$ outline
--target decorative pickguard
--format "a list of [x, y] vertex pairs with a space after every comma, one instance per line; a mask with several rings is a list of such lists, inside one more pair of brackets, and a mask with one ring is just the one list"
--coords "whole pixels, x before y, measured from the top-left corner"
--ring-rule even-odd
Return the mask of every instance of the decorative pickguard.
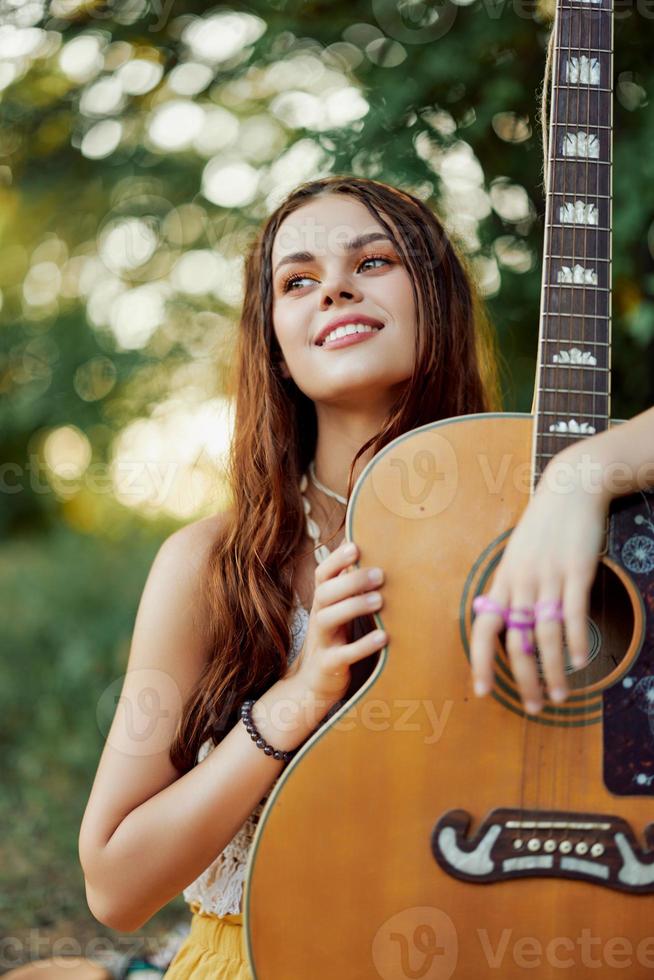
[[654, 894], [654, 823], [646, 827], [647, 852], [641, 849], [629, 824], [620, 817], [602, 814], [549, 811], [526, 811], [507, 808], [492, 810], [473, 839], [467, 836], [472, 817], [466, 810], [450, 810], [439, 819], [432, 832], [431, 849], [438, 864], [450, 876], [469, 882], [487, 884], [527, 877], [551, 877], [580, 880], [635, 894]]
[[612, 504], [608, 546], [608, 555], [626, 570], [640, 593], [645, 609], [643, 641], [640, 652], [627, 676], [603, 693], [604, 782], [608, 790], [617, 795], [654, 795], [654, 491], [617, 498]]

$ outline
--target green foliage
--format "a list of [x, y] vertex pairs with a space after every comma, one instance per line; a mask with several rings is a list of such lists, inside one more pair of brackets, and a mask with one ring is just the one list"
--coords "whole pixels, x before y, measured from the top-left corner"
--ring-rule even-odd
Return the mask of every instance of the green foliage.
[[[99, 708], [102, 694], [124, 674], [138, 599], [162, 534], [171, 530], [162, 525], [150, 528], [134, 521], [121, 529], [120, 536], [89, 537], [59, 524], [46, 534], [24, 535], [4, 545], [0, 555], [0, 614], [3, 624], [3, 656], [0, 662], [0, 748], [5, 761], [0, 808], [0, 824], [6, 829], [0, 851], [0, 919], [3, 935], [20, 935], [31, 926], [49, 927], [70, 916], [78, 939], [87, 932], [107, 933], [87, 912], [83, 878], [77, 854], [77, 836], [95, 770], [108, 730]], [[184, 908], [181, 899], [169, 909], [178, 913]]]

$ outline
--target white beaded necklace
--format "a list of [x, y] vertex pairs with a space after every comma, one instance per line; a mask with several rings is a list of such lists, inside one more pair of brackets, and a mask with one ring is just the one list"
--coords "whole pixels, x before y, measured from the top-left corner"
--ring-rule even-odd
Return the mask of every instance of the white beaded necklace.
[[[320, 528], [310, 515], [311, 511], [311, 504], [305, 494], [308, 484], [307, 476], [303, 473], [300, 483], [300, 489], [303, 500], [307, 534], [313, 540], [315, 547], [314, 554], [318, 563], [322, 561], [331, 553], [329, 548], [325, 545], [320, 543]], [[338, 494], [320, 482], [315, 473], [315, 461], [313, 460], [309, 463], [308, 470], [312, 481], [317, 488], [343, 505], [347, 506], [347, 498]]]

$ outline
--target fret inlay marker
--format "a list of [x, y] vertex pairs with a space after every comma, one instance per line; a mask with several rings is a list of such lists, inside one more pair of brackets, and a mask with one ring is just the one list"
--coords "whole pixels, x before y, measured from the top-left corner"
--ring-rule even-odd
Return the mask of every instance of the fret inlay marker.
[[573, 268], [566, 266], [562, 266], [557, 273], [557, 282], [562, 283], [587, 284], [597, 285], [598, 281], [595, 269], [583, 267], [579, 264], [575, 264]]
[[600, 63], [598, 58], [594, 58], [583, 55], [579, 57], [570, 56], [566, 63], [566, 82], [573, 84], [600, 85]]
[[575, 133], [566, 133], [563, 138], [562, 147], [562, 153], [564, 156], [593, 159], [599, 159], [600, 143], [596, 135], [582, 131]]
[[599, 212], [597, 206], [591, 203], [586, 203], [582, 201], [575, 201], [574, 204], [570, 202], [565, 203], [559, 208], [560, 222], [564, 223], [592, 225], [598, 225]]
[[557, 364], [576, 365], [597, 365], [597, 360], [591, 351], [583, 351], [575, 347], [568, 350], [562, 350], [553, 355], [553, 362]]
[[586, 422], [579, 423], [573, 418], [568, 420], [560, 420], [554, 423], [549, 426], [549, 431], [553, 432], [583, 434], [594, 434], [596, 431], [595, 427]]

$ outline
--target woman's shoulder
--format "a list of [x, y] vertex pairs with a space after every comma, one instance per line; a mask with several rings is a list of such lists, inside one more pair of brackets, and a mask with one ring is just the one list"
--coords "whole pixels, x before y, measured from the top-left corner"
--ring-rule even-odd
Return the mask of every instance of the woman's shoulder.
[[194, 574], [201, 573], [214, 543], [227, 525], [232, 514], [232, 510], [225, 510], [189, 523], [172, 532], [163, 542], [160, 548], [160, 554], [164, 559], [168, 558], [180, 567]]

